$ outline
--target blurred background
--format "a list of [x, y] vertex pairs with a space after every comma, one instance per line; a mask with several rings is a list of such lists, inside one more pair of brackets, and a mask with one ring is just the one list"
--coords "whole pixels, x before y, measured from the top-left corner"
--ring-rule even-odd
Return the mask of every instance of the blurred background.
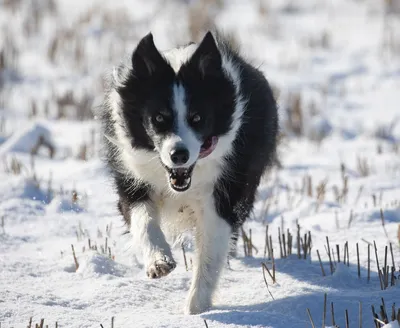
[[[235, 43], [239, 44], [245, 56], [264, 71], [274, 89], [280, 108], [282, 131], [285, 135], [303, 136], [319, 142], [333, 131], [350, 136], [361, 133], [400, 134], [393, 115], [398, 109], [395, 92], [381, 85], [399, 73], [400, 43], [400, 2], [396, 0], [256, 0], [252, 1], [194, 0], [103, 1], [97, 0], [76, 1], [58, 0], [1, 0], [0, 8], [0, 137], [2, 141], [30, 121], [60, 121], [60, 134], [67, 122], [75, 122], [59, 140], [61, 145], [70, 148], [71, 155], [78, 155], [82, 146], [91, 142], [92, 109], [101, 103], [103, 92], [102, 76], [125, 56], [130, 55], [139, 39], [150, 31], [154, 34], [156, 44], [161, 51], [191, 41], [200, 41], [205, 32], [215, 27], [228, 34]], [[65, 139], [70, 135], [79, 139], [80, 145], [72, 145]], [[369, 111], [359, 111], [366, 106]], [[348, 111], [353, 113], [349, 121]]]

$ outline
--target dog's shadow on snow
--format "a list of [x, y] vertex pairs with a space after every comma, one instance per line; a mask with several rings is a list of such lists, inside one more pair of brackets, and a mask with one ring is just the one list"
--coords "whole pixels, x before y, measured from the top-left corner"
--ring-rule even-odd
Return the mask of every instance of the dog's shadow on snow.
[[[345, 325], [344, 314], [346, 309], [354, 315], [350, 318], [350, 326], [356, 326], [358, 322], [358, 302], [360, 298], [360, 290], [368, 295], [371, 303], [378, 305], [380, 301], [379, 294], [379, 281], [375, 273], [371, 273], [371, 282], [367, 282], [367, 271], [361, 267], [361, 279], [358, 278], [357, 265], [344, 266], [342, 262], [337, 268], [337, 272], [331, 275], [329, 262], [322, 262], [326, 276], [322, 276], [319, 262], [299, 259], [294, 254], [291, 258], [275, 260], [277, 286], [270, 289], [276, 300], [271, 300], [271, 296], [266, 296], [265, 303], [233, 306], [221, 306], [212, 311], [202, 315], [203, 319], [229, 324], [242, 325], [248, 327], [256, 326], [261, 327], [282, 327], [301, 328], [311, 326], [305, 309], [310, 308], [315, 323], [320, 323], [322, 320], [324, 289], [328, 292], [328, 306], [333, 300], [339, 326]], [[285, 292], [280, 279], [281, 274], [289, 275], [294, 279], [290, 282], [302, 285], [300, 295], [280, 298], [279, 289]], [[262, 258], [238, 258], [246, 267], [259, 267], [262, 276], [261, 266]], [[364, 322], [371, 322], [373, 326], [370, 313], [366, 311]], [[260, 293], [265, 293], [266, 285], [260, 285]], [[266, 272], [267, 279], [272, 287], [271, 279]], [[208, 327], [212, 327], [211, 321]], [[308, 284], [305, 289], [304, 283]], [[271, 269], [270, 261], [268, 267]], [[375, 291], [377, 296], [373, 297]], [[234, 264], [232, 270], [235, 271]]]

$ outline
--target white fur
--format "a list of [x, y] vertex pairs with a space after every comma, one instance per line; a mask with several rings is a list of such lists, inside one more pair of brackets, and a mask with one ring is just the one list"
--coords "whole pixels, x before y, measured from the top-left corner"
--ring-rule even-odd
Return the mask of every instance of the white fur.
[[194, 44], [191, 44], [185, 47], [177, 48], [176, 48], [166, 51], [162, 53], [164, 57], [169, 63], [176, 73], [177, 72], [178, 72], [180, 68], [184, 63], [188, 61], [195, 51], [197, 49], [198, 45]]
[[172, 260], [172, 255], [169, 244], [167, 243], [164, 235], [160, 228], [159, 216], [155, 207], [150, 203], [144, 203], [137, 205], [131, 209], [132, 214], [131, 227], [131, 233], [136, 244], [141, 246], [142, 251], [145, 262], [146, 268], [150, 267], [156, 262], [161, 260], [166, 256]]
[[194, 314], [203, 312], [210, 309], [212, 303], [212, 299], [228, 254], [230, 240], [232, 231], [230, 225], [217, 214], [215, 210], [215, 205], [211, 194], [203, 204], [201, 211], [201, 216], [196, 222], [196, 232], [195, 236], [196, 242], [196, 256], [192, 281], [184, 311], [187, 314]]
[[185, 100], [186, 96], [184, 87], [178, 83], [173, 86], [173, 91], [172, 108], [177, 119], [177, 133], [165, 139], [161, 147], [160, 156], [164, 164], [170, 168], [177, 167], [171, 160], [170, 154], [173, 149], [182, 146], [188, 150], [190, 156], [188, 162], [182, 167], [189, 167], [197, 161], [200, 152], [201, 142], [197, 139], [193, 130], [188, 126], [187, 115], [187, 108]]

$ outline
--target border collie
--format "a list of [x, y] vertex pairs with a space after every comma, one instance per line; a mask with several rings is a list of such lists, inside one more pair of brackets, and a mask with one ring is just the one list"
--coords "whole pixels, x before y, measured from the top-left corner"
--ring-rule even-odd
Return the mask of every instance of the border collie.
[[194, 232], [196, 254], [193, 266], [193, 276], [185, 308], [185, 313], [196, 314], [210, 309], [214, 292], [229, 252], [231, 239], [235, 239], [238, 230], [252, 211], [256, 191], [262, 175], [272, 163], [275, 155], [278, 124], [277, 108], [270, 86], [261, 72], [243, 59], [229, 42], [208, 32], [199, 44], [191, 44], [161, 53], [156, 47], [151, 33], [141, 39], [133, 53], [130, 62], [114, 68], [101, 113], [106, 160], [114, 180], [119, 199], [118, 207], [127, 224], [129, 231], [141, 249], [148, 278], [159, 278], [167, 275], [176, 267], [167, 238], [167, 232], [172, 230], [180, 232], [190, 229]]

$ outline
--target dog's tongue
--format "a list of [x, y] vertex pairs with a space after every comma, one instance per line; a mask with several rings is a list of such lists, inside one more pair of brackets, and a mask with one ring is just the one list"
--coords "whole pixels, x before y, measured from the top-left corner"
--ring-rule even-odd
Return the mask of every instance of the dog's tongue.
[[204, 158], [211, 154], [214, 150], [215, 149], [218, 142], [218, 137], [214, 136], [213, 136], [206, 139], [201, 148], [199, 158]]

